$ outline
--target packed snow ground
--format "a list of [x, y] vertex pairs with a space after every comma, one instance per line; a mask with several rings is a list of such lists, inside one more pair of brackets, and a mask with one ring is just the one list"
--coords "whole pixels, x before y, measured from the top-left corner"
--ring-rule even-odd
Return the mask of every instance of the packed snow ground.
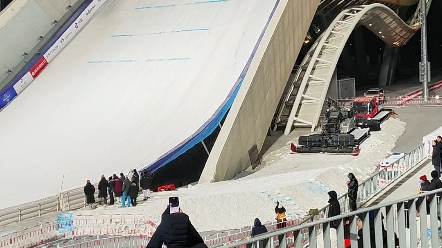
[[276, 200], [282, 202], [287, 209], [287, 213], [293, 218], [303, 214], [312, 208], [321, 208], [327, 204], [328, 197], [327, 193], [331, 188], [341, 194], [346, 192], [347, 173], [353, 172], [360, 181], [364, 180], [374, 173], [381, 160], [387, 156], [394, 147], [396, 141], [405, 130], [405, 123], [397, 119], [391, 118], [382, 124], [382, 132], [372, 132], [372, 136], [361, 145], [361, 152], [358, 157], [338, 155], [291, 154], [288, 145], [270, 154], [264, 158], [264, 165], [256, 173], [233, 180], [209, 184], [199, 184], [189, 188], [185, 188], [172, 192], [163, 192], [155, 195], [155, 197], [139, 207], [122, 209], [118, 208], [102, 208], [92, 211], [82, 210], [77, 214], [142, 214], [156, 223], [160, 222], [162, 213], [167, 205], [169, 196], [179, 196], [182, 209], [190, 216], [192, 222], [200, 232], [204, 231], [234, 229], [243, 226], [250, 226], [253, 222], [254, 218], [258, 217], [264, 222], [273, 221], [275, 217], [274, 210]]
[[193, 135], [213, 117], [237, 84], [259, 38], [264, 30], [273, 8], [280, 1], [272, 0], [189, 1], [185, 0], [164, 1], [160, 0], [132, 0], [128, 1], [107, 1], [93, 19], [24, 92], [0, 114], [0, 135], [5, 142], [0, 143], [0, 155], [3, 164], [2, 173], [11, 176], [3, 177], [2, 184], [15, 189], [24, 189], [21, 182], [26, 182], [27, 197], [23, 197], [14, 190], [1, 190], [0, 197], [0, 209], [40, 199], [58, 194], [63, 181], [63, 191], [79, 187], [87, 180], [123, 171], [129, 168], [141, 169], [151, 164]]

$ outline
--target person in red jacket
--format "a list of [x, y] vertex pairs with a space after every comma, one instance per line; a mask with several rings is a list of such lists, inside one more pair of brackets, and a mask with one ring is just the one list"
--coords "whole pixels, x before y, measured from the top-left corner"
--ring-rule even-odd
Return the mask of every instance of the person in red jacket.
[[114, 173], [113, 178], [115, 184], [114, 187], [113, 191], [114, 189], [114, 194], [116, 199], [120, 199], [121, 202], [122, 191], [123, 183], [123, 181], [119, 178]]

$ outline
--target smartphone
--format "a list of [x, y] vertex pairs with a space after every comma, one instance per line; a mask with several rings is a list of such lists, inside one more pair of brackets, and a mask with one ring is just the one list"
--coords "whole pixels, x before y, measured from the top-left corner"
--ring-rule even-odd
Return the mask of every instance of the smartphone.
[[173, 213], [178, 213], [180, 209], [179, 204], [179, 198], [177, 197], [169, 197], [169, 203], [170, 211], [171, 215]]

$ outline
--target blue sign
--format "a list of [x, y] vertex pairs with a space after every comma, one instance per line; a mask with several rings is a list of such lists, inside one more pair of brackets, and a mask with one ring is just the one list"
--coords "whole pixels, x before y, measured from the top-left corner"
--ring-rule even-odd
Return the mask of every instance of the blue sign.
[[74, 212], [66, 212], [68, 213], [64, 213], [58, 214], [57, 223], [57, 230], [59, 234], [64, 234], [73, 230], [74, 229], [73, 222]]
[[3, 108], [5, 106], [17, 96], [17, 94], [13, 87], [12, 87], [9, 89], [0, 96], [1, 98], [0, 104], [0, 108]]

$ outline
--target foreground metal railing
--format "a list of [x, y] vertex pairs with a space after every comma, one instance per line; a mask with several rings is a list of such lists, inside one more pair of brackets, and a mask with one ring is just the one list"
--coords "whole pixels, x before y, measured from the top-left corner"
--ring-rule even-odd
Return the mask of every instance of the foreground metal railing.
[[[132, 231], [125, 227], [125, 233], [111, 231], [115, 228], [108, 228], [107, 225], [103, 225], [104, 221], [117, 218], [114, 215], [112, 218], [103, 216], [99, 217], [92, 216], [91, 218], [82, 220], [81, 223], [74, 221], [73, 224], [74, 229], [68, 237], [82, 235], [116, 235], [119, 237], [102, 238], [104, 237], [93, 239], [77, 241], [69, 244], [61, 244], [61, 247], [78, 247], [79, 244], [82, 247], [123, 247], [127, 244], [142, 245], [146, 245], [155, 228], [149, 228], [148, 232], [144, 232], [135, 225]], [[388, 167], [379, 171], [371, 177], [363, 182], [359, 185], [358, 202], [359, 206], [371, 199], [402, 176], [411, 169], [427, 161], [424, 151], [424, 144], [421, 144], [403, 157], [393, 163]], [[212, 247], [235, 243], [250, 239], [251, 227], [247, 227], [230, 231], [213, 234], [205, 237], [204, 239], [207, 246]], [[328, 213], [328, 205], [319, 210], [319, 215], [310, 216], [304, 219], [288, 221], [287, 226], [291, 227], [303, 225], [326, 217]], [[346, 193], [338, 199], [341, 205], [342, 211], [344, 213], [348, 212], [348, 195]], [[302, 245], [308, 245], [310, 240], [310, 234], [307, 232], [301, 232]], [[277, 223], [270, 223], [267, 226], [269, 232], [273, 232], [277, 231]], [[316, 229], [316, 236], [321, 233], [322, 229]], [[35, 237], [40, 240], [37, 232], [35, 235], [30, 236]], [[124, 238], [125, 235], [130, 235], [131, 238]], [[100, 225], [93, 224], [100, 222]]]
[[[290, 247], [346, 247], [345, 243], [345, 239], [350, 240], [351, 247], [370, 247], [371, 244], [377, 247], [438, 247], [442, 242], [440, 239], [440, 212], [442, 212], [442, 202], [437, 194], [442, 194], [442, 189], [417, 195], [393, 202], [383, 204], [334, 217], [308, 223], [300, 226], [282, 229], [274, 232], [258, 236], [247, 240], [224, 246], [225, 248], [238, 247], [244, 248], [253, 245], [257, 248]], [[332, 222], [338, 226], [336, 230], [329, 227]], [[322, 230], [322, 235], [318, 235], [318, 230]], [[308, 244], [304, 244], [306, 235]], [[344, 231], [348, 228], [348, 232]]]
[[[386, 168], [382, 169], [366, 180], [362, 182], [359, 186], [357, 204], [359, 207], [377, 195], [381, 191], [395, 182], [413, 168], [428, 161], [424, 151], [425, 145], [421, 144], [401, 158], [392, 163]], [[346, 213], [349, 212], [349, 199], [347, 193], [338, 198], [341, 208], [342, 213]], [[328, 210], [329, 204], [323, 208], [319, 210], [319, 215], [324, 217], [328, 216]], [[303, 233], [303, 244], [308, 243], [309, 238], [308, 233]], [[311, 218], [304, 221], [302, 224], [311, 223], [315, 220]], [[322, 230], [317, 230], [319, 234]]]

